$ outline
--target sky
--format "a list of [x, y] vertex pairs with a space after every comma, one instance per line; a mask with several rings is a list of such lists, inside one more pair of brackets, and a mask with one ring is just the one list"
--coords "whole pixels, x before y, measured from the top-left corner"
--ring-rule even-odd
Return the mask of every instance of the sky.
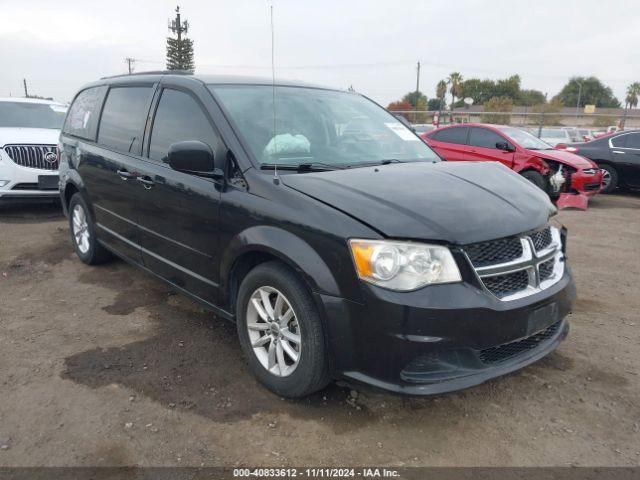
[[[608, 85], [622, 102], [627, 85], [640, 79], [640, 0], [534, 0], [378, 1], [342, 0], [180, 0], [181, 12], [190, 25], [188, 35], [194, 42], [196, 73], [231, 74], [271, 76], [270, 5], [274, 6], [276, 76], [342, 88], [352, 87], [384, 105], [416, 89], [416, 62], [421, 61], [420, 90], [430, 98], [435, 96], [435, 84], [456, 70], [466, 77], [501, 78], [517, 73], [521, 76], [523, 88], [535, 88], [553, 97], [572, 75], [595, 75]], [[82, 84], [107, 76], [126, 73], [125, 57], [136, 58], [135, 71], [164, 69], [168, 18], [173, 16], [177, 0], [100, 1], [88, 0], [0, 0], [0, 96], [23, 96], [22, 78], [27, 80], [29, 93], [69, 101]]]

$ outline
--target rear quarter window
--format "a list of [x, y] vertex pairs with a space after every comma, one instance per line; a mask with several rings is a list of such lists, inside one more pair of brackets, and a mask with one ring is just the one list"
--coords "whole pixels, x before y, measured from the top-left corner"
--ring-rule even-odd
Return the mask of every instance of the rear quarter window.
[[627, 142], [626, 146], [627, 148], [640, 149], [640, 133], [633, 133], [628, 135]]
[[610, 139], [613, 147], [623, 148], [626, 147], [627, 139], [628, 135], [621, 135]]
[[63, 129], [64, 133], [95, 141], [100, 110], [106, 90], [106, 86], [87, 88], [80, 92], [76, 97], [68, 112]]

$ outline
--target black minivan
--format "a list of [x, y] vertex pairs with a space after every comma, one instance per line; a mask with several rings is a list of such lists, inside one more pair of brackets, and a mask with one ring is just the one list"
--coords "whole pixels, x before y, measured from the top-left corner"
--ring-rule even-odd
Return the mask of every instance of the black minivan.
[[78, 257], [87, 264], [99, 264], [114, 254], [154, 275], [223, 318], [234, 321], [251, 370], [265, 386], [283, 397], [301, 397], [322, 388], [332, 379], [340, 378], [406, 394], [431, 394], [465, 388], [528, 365], [553, 351], [568, 333], [567, 315], [575, 297], [575, 287], [565, 259], [566, 230], [551, 219], [556, 212], [545, 193], [503, 166], [485, 163], [446, 163], [392, 114], [360, 94], [298, 83], [249, 78], [179, 74], [168, 72], [110, 77], [83, 87], [72, 102], [60, 139], [60, 193]]

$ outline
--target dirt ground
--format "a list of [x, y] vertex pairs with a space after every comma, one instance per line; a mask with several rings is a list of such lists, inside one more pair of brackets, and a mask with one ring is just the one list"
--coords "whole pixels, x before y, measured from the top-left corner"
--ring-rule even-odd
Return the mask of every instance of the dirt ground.
[[308, 399], [296, 401], [283, 400], [257, 385], [245, 366], [233, 326], [215, 317], [156, 280], [118, 260], [96, 268], [82, 264], [72, 251], [65, 219], [54, 207], [4, 208], [0, 211], [0, 466], [174, 465], [273, 466], [371, 465], [422, 466], [640, 465], [640, 194], [628, 193], [592, 199], [589, 211], [562, 211], [559, 218], [569, 227], [569, 255], [579, 292], [568, 339], [550, 356], [524, 370], [459, 393], [425, 398], [406, 398], [359, 387], [356, 401], [351, 401], [349, 388], [335, 385]]

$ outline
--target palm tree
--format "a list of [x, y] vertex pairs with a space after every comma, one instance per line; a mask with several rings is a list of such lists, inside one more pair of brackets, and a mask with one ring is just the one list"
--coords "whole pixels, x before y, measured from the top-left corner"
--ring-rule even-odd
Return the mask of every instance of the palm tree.
[[627, 89], [627, 95], [625, 100], [630, 108], [635, 108], [638, 104], [638, 98], [640, 95], [640, 82], [633, 82]]
[[448, 76], [447, 82], [450, 83], [450, 92], [452, 96], [451, 108], [451, 112], [453, 112], [454, 105], [456, 97], [460, 94], [462, 81], [463, 81], [462, 75], [458, 72], [453, 72]]

